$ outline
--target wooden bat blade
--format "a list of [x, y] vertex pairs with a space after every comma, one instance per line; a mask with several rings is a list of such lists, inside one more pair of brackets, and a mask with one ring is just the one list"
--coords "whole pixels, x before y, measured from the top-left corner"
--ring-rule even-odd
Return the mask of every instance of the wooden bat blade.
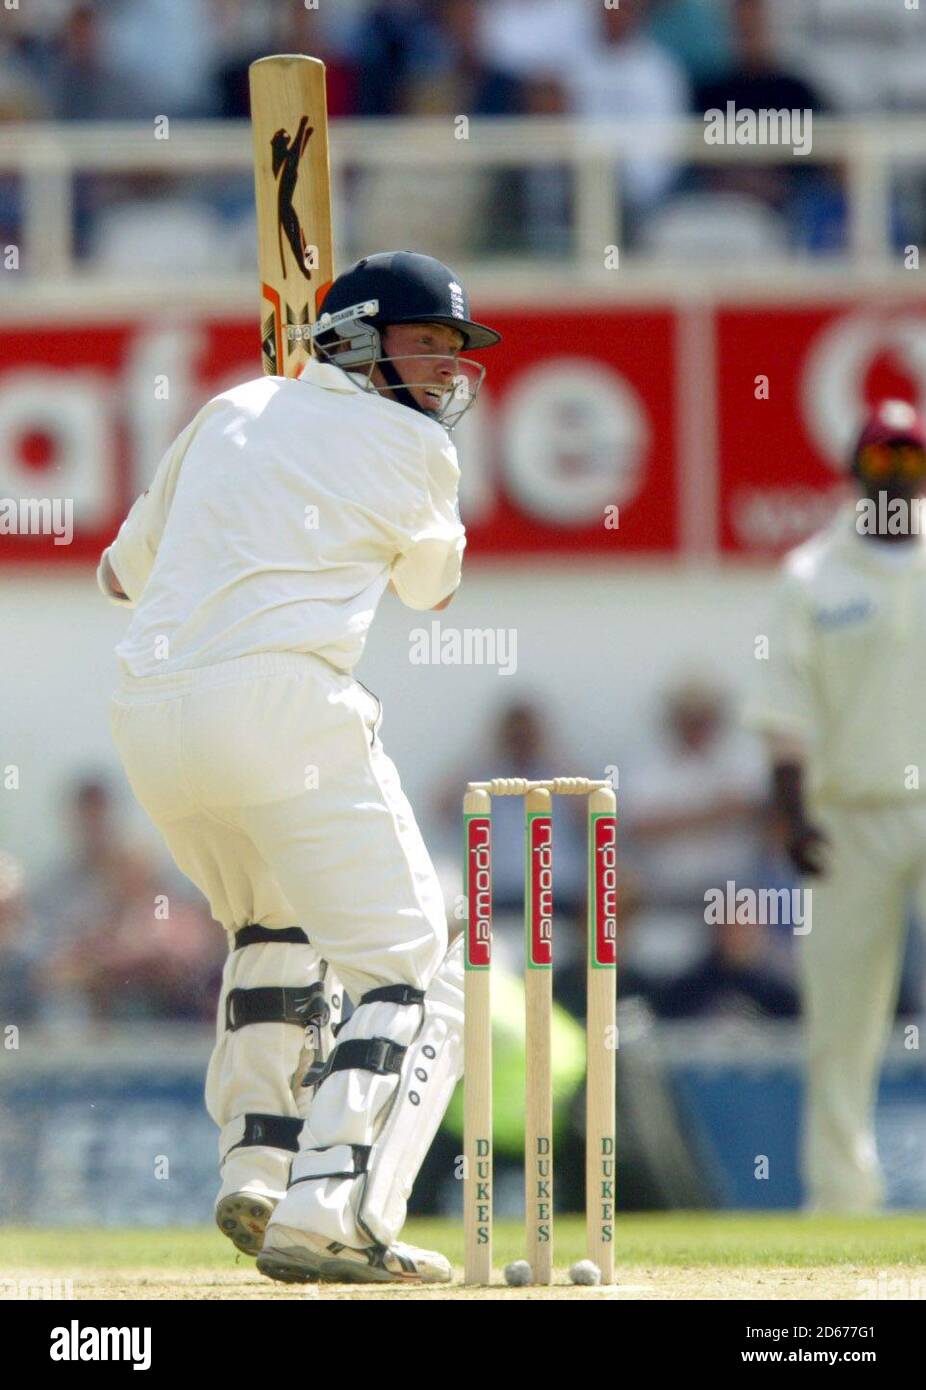
[[332, 220], [325, 68], [322, 61], [305, 55], [273, 55], [255, 61], [249, 68], [261, 298], [261, 338], [263, 371], [267, 374], [297, 376], [312, 353], [306, 330], [315, 320], [319, 298], [333, 278]]

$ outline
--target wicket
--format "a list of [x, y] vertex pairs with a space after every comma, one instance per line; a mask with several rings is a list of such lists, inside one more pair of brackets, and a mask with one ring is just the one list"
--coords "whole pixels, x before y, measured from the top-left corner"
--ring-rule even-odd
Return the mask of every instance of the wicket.
[[615, 1142], [616, 796], [609, 782], [579, 778], [529, 779], [511, 778], [469, 784], [464, 798], [465, 878], [468, 912], [465, 958], [464, 1185], [465, 1283], [491, 1283], [493, 1205], [491, 979], [492, 935], [491, 797], [502, 795], [525, 797], [525, 1000], [526, 1022], [525, 1105], [525, 1207], [528, 1260], [536, 1285], [553, 1282], [553, 1119], [551, 1042], [553, 944], [552, 940], [553, 896], [552, 795], [588, 796], [587, 1041], [586, 1134], [586, 1217], [588, 1257], [600, 1268], [602, 1283], [614, 1283]]

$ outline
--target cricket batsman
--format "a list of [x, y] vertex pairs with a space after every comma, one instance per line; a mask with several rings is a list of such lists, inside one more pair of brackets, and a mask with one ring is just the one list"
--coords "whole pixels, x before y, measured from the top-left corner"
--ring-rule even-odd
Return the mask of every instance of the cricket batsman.
[[821, 1212], [867, 1213], [879, 1208], [883, 1195], [874, 1131], [874, 1108], [881, 1064], [896, 1005], [908, 910], [911, 904], [926, 912], [926, 721], [922, 707], [926, 681], [926, 543], [923, 536], [923, 494], [926, 489], [926, 425], [913, 407], [901, 400], [885, 400], [870, 413], [850, 457], [859, 497], [841, 510], [829, 526], [786, 557], [769, 635], [769, 659], [749, 711], [749, 722], [767, 736], [777, 804], [787, 831], [789, 854], [812, 904], [811, 930], [798, 941], [808, 1058], [803, 1163], [808, 1207]]
[[[215, 1210], [219, 1227], [270, 1276], [284, 1281], [443, 1282], [452, 1273], [445, 1257], [398, 1242], [410, 1190], [462, 1071], [462, 938], [450, 945], [439, 883], [396, 771], [380, 743], [380, 702], [351, 675], [386, 587], [415, 610], [444, 609], [460, 583], [465, 534], [458, 511], [459, 466], [449, 431], [476, 397], [485, 368], [460, 353], [496, 344], [500, 334], [471, 320], [467, 297], [452, 270], [426, 255], [399, 251], [368, 256], [333, 281], [313, 330], [316, 353], [298, 379], [266, 376], [222, 393], [204, 406], [164, 456], [148, 491], [137, 499], [99, 565], [102, 592], [134, 613], [117, 653], [121, 680], [111, 702], [111, 731], [135, 795], [162, 833], [178, 866], [204, 893], [230, 940], [205, 1099], [220, 1132], [221, 1185]], [[355, 1006], [349, 1020], [336, 1028], [343, 989]]]

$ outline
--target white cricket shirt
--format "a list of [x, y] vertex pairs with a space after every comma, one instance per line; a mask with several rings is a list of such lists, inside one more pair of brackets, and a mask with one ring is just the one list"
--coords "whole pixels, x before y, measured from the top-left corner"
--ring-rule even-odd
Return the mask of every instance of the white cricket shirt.
[[768, 629], [769, 660], [757, 660], [755, 687], [745, 709], [747, 722], [762, 733], [792, 736], [805, 748], [809, 790], [816, 800], [848, 804], [902, 802], [926, 795], [926, 539], [921, 534], [908, 542], [884, 543], [858, 534], [854, 503], [839, 511], [828, 527], [786, 557]]
[[[378, 603], [390, 579], [404, 603], [415, 609], [431, 609], [459, 586], [465, 535], [458, 511], [459, 470], [455, 448], [439, 422], [363, 388], [360, 380], [331, 365], [312, 361], [298, 380], [267, 376], [227, 391], [208, 402], [165, 454], [148, 491], [136, 501], [105, 554], [135, 610], [128, 631], [116, 652], [122, 670], [135, 677], [164, 674], [268, 651], [313, 652], [344, 671], [358, 661]], [[110, 598], [101, 572], [97, 580]]]

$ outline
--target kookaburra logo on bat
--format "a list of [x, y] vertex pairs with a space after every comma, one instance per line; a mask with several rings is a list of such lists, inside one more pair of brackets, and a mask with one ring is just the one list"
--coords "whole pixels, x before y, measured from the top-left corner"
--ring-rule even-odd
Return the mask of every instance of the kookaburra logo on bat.
[[301, 158], [315, 129], [308, 125], [308, 117], [303, 116], [294, 137], [282, 128], [275, 133], [271, 141], [272, 157], [272, 168], [278, 184], [278, 239], [282, 273], [285, 280], [286, 270], [282, 238], [284, 233], [299, 267], [306, 279], [312, 280], [312, 268], [307, 263], [307, 245], [292, 201], [296, 186]]

